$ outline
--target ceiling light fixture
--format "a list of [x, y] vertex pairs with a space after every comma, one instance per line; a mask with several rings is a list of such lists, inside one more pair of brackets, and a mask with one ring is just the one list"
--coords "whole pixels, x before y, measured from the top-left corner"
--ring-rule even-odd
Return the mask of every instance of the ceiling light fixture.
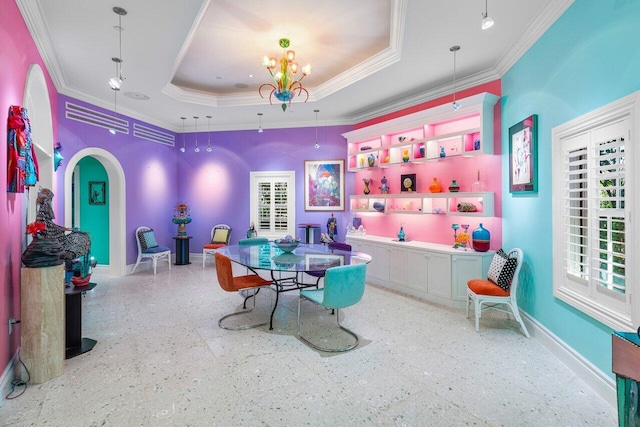
[[114, 92], [114, 108], [113, 125], [109, 128], [109, 132], [114, 136], [117, 132], [116, 128], [117, 122], [117, 94], [119, 90], [118, 88], [111, 88]]
[[314, 148], [318, 149], [320, 146], [318, 142], [318, 114], [319, 110], [315, 109], [317, 110], [314, 110], [316, 118], [316, 128], [315, 143]]
[[495, 24], [494, 23], [493, 19], [488, 16], [488, 11], [487, 4], [488, 0], [485, 0], [485, 13], [483, 14], [483, 18], [481, 27], [484, 31], [485, 30], [493, 26]]
[[183, 136], [183, 147], [180, 148], [180, 150], [183, 154], [186, 150], [185, 131], [185, 123], [186, 117], [181, 117], [182, 122]]
[[193, 117], [195, 120], [195, 150], [193, 150], [197, 153], [201, 151], [200, 150], [198, 146], [198, 139], [197, 126], [197, 122], [199, 118], [198, 116], [193, 116]]
[[211, 152], [212, 150], [211, 145], [210, 132], [210, 121], [212, 117], [213, 116], [207, 115], [208, 123], [208, 141], [207, 152]]
[[261, 120], [263, 113], [257, 113], [257, 114], [259, 118], [259, 124], [258, 133], [262, 133], [263, 131], [261, 124]]
[[454, 53], [453, 72], [453, 101], [452, 106], [455, 111], [457, 111], [461, 106], [461, 104], [456, 101], [456, 53], [460, 50], [460, 46], [451, 46], [450, 51]]
[[112, 61], [116, 63], [116, 76], [110, 79], [109, 80], [109, 84], [112, 90], [119, 90], [124, 79], [122, 75], [122, 31], [124, 30], [121, 24], [122, 16], [126, 15], [127, 11], [123, 8], [119, 7], [113, 7], [113, 12], [117, 14], [119, 22], [117, 27], [113, 27], [119, 31], [119, 57], [112, 57]]
[[290, 105], [293, 98], [296, 94], [300, 96], [302, 92], [306, 92], [306, 97], [305, 102], [309, 99], [309, 92], [302, 86], [301, 82], [303, 78], [311, 73], [311, 68], [310, 63], [301, 68], [302, 75], [299, 79], [295, 79], [299, 69], [298, 65], [295, 61], [295, 51], [291, 50], [286, 50], [290, 45], [290, 40], [286, 38], [281, 38], [278, 43], [283, 50], [282, 55], [279, 61], [274, 57], [264, 57], [263, 65], [267, 68], [275, 84], [267, 83], [261, 85], [259, 89], [260, 96], [264, 98], [261, 91], [264, 86], [268, 86], [272, 88], [269, 97], [270, 104], [272, 104], [272, 96], [275, 96], [281, 103], [282, 111], [286, 111], [287, 103]]

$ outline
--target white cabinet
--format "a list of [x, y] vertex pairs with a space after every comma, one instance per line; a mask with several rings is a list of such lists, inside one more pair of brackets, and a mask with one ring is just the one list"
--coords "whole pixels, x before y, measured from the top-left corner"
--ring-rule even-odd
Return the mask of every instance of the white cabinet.
[[493, 253], [492, 251], [486, 252], [465, 251], [454, 249], [450, 246], [417, 241], [399, 242], [387, 237], [354, 235], [347, 234], [347, 241], [355, 250], [364, 252], [372, 256], [372, 260], [367, 267], [367, 280], [372, 283], [442, 305], [455, 308], [466, 308], [466, 282], [473, 278], [486, 278]]
[[439, 300], [436, 301], [442, 304], [451, 299], [452, 291], [451, 282], [452, 284], [451, 255], [430, 251], [425, 251], [427, 260], [428, 268], [427, 266], [428, 274], [427, 278], [428, 286], [428, 294]]
[[454, 255], [452, 258], [452, 269], [453, 297], [453, 301], [463, 301], [466, 305], [467, 297], [467, 282], [472, 279], [479, 278], [486, 278], [492, 258], [488, 256], [480, 257], [471, 257]]

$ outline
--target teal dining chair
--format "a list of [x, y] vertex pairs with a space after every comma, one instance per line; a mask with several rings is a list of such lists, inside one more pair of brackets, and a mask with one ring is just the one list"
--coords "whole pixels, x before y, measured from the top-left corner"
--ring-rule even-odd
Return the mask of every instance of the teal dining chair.
[[243, 238], [239, 240], [238, 244], [242, 246], [251, 245], [257, 245], [268, 244], [269, 242], [267, 238], [265, 237], [255, 237], [253, 238]]
[[[346, 328], [340, 324], [340, 309], [354, 305], [362, 299], [365, 290], [366, 264], [356, 264], [334, 267], [327, 269], [324, 278], [324, 287], [321, 289], [304, 289], [300, 291], [300, 296], [298, 302], [298, 335], [302, 341], [315, 349], [327, 352], [343, 352], [348, 351], [356, 347], [359, 343], [358, 335]], [[320, 346], [313, 343], [301, 335], [301, 303], [303, 299], [308, 300], [327, 309], [335, 309], [336, 316], [338, 327], [349, 334], [355, 339], [355, 343], [346, 347], [336, 348], [329, 348]]]

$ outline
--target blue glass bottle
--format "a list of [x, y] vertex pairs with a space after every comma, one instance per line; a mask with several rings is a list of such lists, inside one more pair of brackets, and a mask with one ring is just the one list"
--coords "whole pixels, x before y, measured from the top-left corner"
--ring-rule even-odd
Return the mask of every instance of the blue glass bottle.
[[401, 226], [400, 231], [399, 231], [397, 236], [399, 241], [405, 241], [405, 233], [403, 229], [403, 226]]
[[478, 228], [472, 232], [472, 245], [474, 250], [480, 252], [487, 252], [490, 247], [490, 232], [484, 228], [482, 223], [480, 223]]

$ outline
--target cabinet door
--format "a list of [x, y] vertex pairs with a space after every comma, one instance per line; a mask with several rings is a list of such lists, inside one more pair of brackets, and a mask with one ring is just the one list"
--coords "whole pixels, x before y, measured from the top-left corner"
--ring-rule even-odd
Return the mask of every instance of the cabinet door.
[[428, 277], [427, 271], [428, 265], [427, 253], [425, 251], [409, 250], [407, 254], [407, 287], [415, 291], [416, 296], [424, 296], [425, 298], [428, 291], [427, 281]]
[[389, 286], [389, 253], [386, 245], [353, 240], [348, 243], [352, 245], [352, 250], [363, 252], [371, 256], [372, 260], [367, 266], [367, 278], [379, 284]]
[[407, 285], [408, 263], [407, 255], [408, 251], [406, 248], [390, 247], [389, 250], [389, 280], [393, 288], [394, 287], [403, 287]]
[[454, 255], [452, 258], [452, 266], [451, 275], [453, 283], [453, 300], [463, 301], [467, 301], [467, 282], [472, 279], [482, 278], [486, 278], [486, 273], [483, 274], [483, 258], [479, 256], [458, 256]]
[[451, 289], [451, 257], [450, 255], [433, 252], [426, 252], [427, 260], [427, 274], [428, 294], [447, 299], [451, 299], [452, 290]]

